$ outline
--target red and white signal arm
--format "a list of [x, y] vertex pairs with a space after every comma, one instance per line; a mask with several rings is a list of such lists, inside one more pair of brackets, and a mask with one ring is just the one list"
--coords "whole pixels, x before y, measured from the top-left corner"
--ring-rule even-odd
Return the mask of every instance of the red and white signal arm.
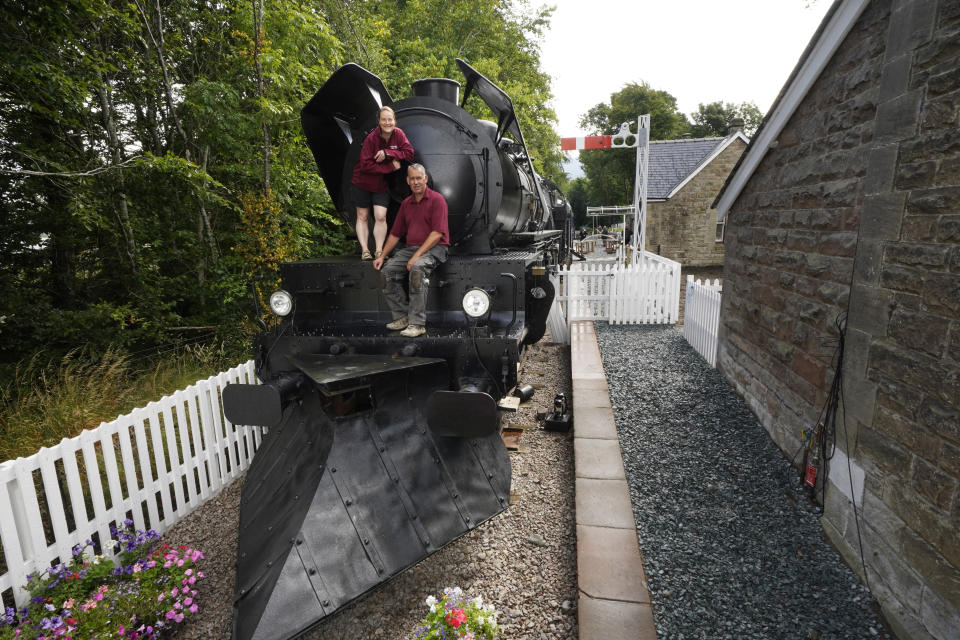
[[[619, 148], [633, 148], [639, 146], [639, 135], [630, 132], [630, 122], [620, 124], [620, 130], [613, 135], [591, 136], [571, 137], [561, 138], [561, 151]], [[641, 127], [638, 122], [638, 132]]]
[[605, 136], [586, 136], [561, 138], [561, 150], [565, 151], [574, 150], [607, 149], [611, 147], [612, 136], [607, 135]]

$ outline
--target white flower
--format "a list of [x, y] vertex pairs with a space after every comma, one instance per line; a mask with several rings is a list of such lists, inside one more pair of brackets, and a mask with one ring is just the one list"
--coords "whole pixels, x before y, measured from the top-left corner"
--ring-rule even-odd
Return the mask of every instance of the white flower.
[[431, 604], [433, 605], [430, 605], [429, 609], [431, 613], [435, 613], [437, 609], [437, 605], [435, 604]]
[[475, 603], [477, 607], [483, 607], [483, 602], [482, 597], [478, 595], [478, 596], [474, 598], [473, 602]]
[[477, 624], [482, 627], [485, 623], [485, 618], [482, 616], [478, 616], [477, 620]]
[[436, 598], [432, 595], [431, 595], [426, 598], [426, 605], [430, 607], [433, 607], [437, 602]]
[[462, 589], [458, 586], [454, 586], [453, 589], [453, 593], [458, 596], [462, 595], [463, 593]]

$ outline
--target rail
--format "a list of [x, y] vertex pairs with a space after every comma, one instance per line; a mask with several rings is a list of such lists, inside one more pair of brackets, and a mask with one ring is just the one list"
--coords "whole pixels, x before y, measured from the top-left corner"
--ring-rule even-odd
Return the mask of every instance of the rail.
[[16, 606], [25, 606], [30, 596], [23, 587], [27, 575], [72, 558], [72, 546], [92, 540], [98, 553], [112, 553], [110, 527], [130, 518], [138, 529], [151, 528], [161, 534], [244, 472], [261, 442], [260, 428], [232, 425], [222, 414], [220, 392], [229, 382], [257, 383], [252, 360], [121, 416], [27, 457], [0, 463], [0, 541], [3, 561], [0, 570], [0, 593], [6, 606], [11, 592]]

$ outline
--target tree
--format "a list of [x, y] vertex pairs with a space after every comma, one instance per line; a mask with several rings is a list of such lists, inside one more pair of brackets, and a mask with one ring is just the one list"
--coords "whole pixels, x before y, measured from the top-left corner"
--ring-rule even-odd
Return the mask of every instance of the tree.
[[[619, 91], [611, 95], [610, 102], [595, 105], [581, 118], [580, 125], [595, 135], [604, 135], [616, 133], [623, 122], [635, 123], [639, 115], [651, 114], [650, 137], [655, 140], [676, 138], [689, 131], [690, 125], [685, 116], [677, 110], [677, 100], [669, 93], [651, 88], [647, 83], [628, 83]], [[632, 203], [634, 179], [636, 170], [636, 152], [632, 149], [616, 150], [593, 150], [580, 152], [580, 160], [589, 183], [588, 202], [592, 205], [622, 205]]]
[[[250, 308], [248, 282], [253, 266], [271, 270], [279, 260], [339, 253], [350, 231], [337, 217], [299, 125], [299, 111], [337, 66], [353, 59], [380, 76], [396, 99], [410, 94], [410, 80], [433, 76], [458, 77], [455, 58], [463, 57], [507, 91], [515, 102], [527, 143], [541, 173], [562, 184], [558, 138], [553, 129], [549, 77], [540, 70], [538, 42], [551, 13], [524, 0], [481, 0], [471, 3], [436, 0], [312, 0], [229, 0], [220, 3], [189, 0], [36, 0], [0, 14], [0, 168], [0, 288], [8, 294], [0, 301], [0, 366], [42, 348], [51, 356], [85, 343], [102, 350], [112, 343], [135, 350], [170, 342], [172, 325], [219, 325], [231, 334]], [[468, 108], [483, 110], [483, 104], [473, 97]]]
[[744, 102], [739, 104], [718, 102], [706, 104], [700, 104], [697, 112], [692, 114], [693, 124], [690, 131], [693, 137], [724, 137], [728, 135], [728, 127], [735, 120], [741, 120], [744, 124], [744, 134], [751, 137], [762, 121], [764, 115], [753, 102]]
[[588, 221], [586, 212], [588, 191], [588, 180], [584, 177], [579, 177], [570, 182], [566, 195], [572, 209], [574, 217], [574, 227], [580, 227], [586, 225]]

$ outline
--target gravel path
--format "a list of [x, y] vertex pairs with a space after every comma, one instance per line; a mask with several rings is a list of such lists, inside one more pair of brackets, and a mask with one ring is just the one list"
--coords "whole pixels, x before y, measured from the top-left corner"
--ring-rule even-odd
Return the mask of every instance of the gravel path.
[[807, 500], [794, 470], [732, 388], [692, 350], [675, 327], [645, 326], [611, 326], [597, 322], [597, 335], [610, 389], [618, 431], [660, 638], [681, 639], [890, 638], [874, 611], [873, 598], [825, 540], [818, 521], [817, 508]]
[[[573, 479], [572, 435], [542, 431], [536, 414], [552, 410], [555, 392], [570, 394], [569, 349], [542, 341], [528, 351], [521, 370], [520, 382], [535, 386], [535, 396], [515, 413], [503, 413], [503, 424], [525, 427], [519, 453], [511, 453], [513, 503], [508, 510], [373, 591], [366, 598], [339, 611], [302, 637], [308, 640], [398, 640], [413, 632], [426, 612], [424, 598], [454, 584], [501, 609], [502, 640], [576, 639], [576, 570]], [[167, 532], [163, 538], [172, 544], [190, 544], [205, 552], [200, 615], [180, 629], [177, 640], [210, 640], [230, 637], [239, 498], [242, 481], [236, 482]]]

